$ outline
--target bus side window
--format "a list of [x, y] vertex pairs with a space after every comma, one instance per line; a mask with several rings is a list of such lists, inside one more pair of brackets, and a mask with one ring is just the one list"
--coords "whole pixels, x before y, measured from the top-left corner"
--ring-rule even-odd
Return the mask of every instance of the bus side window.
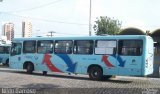
[[95, 54], [100, 54], [100, 55], [104, 54], [111, 55], [116, 54], [117, 46], [117, 41], [115, 40], [98, 40], [96, 41], [95, 50]]
[[73, 44], [73, 41], [69, 40], [56, 40], [55, 43], [54, 52], [57, 54], [72, 54], [72, 50], [73, 46], [72, 48]]
[[53, 53], [53, 41], [51, 40], [41, 40], [37, 42], [37, 53], [43, 53], [41, 54], [48, 53]]
[[32, 41], [28, 40], [29, 41], [24, 41], [23, 48], [24, 46], [23, 51], [25, 53], [35, 53], [36, 51], [36, 41]]
[[119, 46], [118, 53], [119, 55], [134, 56], [140, 56], [142, 54], [143, 42], [142, 40], [121, 40], [120, 39], [119, 44], [118, 48]]
[[142, 48], [138, 47], [136, 49], [136, 55], [140, 55], [141, 53], [141, 49]]
[[93, 41], [91, 40], [78, 40], [74, 41], [74, 54], [93, 54]]

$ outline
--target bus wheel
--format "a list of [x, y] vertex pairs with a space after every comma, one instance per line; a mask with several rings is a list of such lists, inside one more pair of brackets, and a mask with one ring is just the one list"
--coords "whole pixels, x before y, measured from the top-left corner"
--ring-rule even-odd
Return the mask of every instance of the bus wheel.
[[94, 66], [90, 68], [89, 71], [89, 78], [92, 80], [102, 80], [103, 74], [103, 72], [101, 68], [97, 66]]
[[27, 73], [29, 74], [33, 74], [32, 73], [34, 69], [34, 67], [32, 63], [28, 63], [27, 66], [26, 70], [27, 68]]

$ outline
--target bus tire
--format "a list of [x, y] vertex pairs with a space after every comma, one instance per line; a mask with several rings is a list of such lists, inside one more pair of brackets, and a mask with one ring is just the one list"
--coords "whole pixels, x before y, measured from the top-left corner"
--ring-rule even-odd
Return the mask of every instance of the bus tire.
[[90, 67], [89, 72], [89, 78], [92, 80], [99, 80], [97, 81], [102, 80], [103, 74], [102, 68], [98, 66], [92, 66], [94, 67]]
[[34, 65], [32, 63], [28, 63], [26, 69], [27, 69], [27, 73], [30, 74], [32, 74], [34, 69]]

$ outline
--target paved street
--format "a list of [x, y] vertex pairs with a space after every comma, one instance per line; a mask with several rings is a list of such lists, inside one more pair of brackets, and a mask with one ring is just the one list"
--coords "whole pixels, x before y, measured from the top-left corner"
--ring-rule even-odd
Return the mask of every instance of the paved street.
[[50, 73], [46, 76], [43, 76], [42, 73], [38, 72], [37, 72], [32, 75], [28, 75], [25, 71], [13, 70], [6, 68], [8, 67], [2, 67], [1, 65], [0, 70], [0, 88], [28, 88], [35, 89], [36, 91], [36, 93], [40, 93], [42, 94], [46, 93], [47, 94], [52, 93], [50, 92], [57, 94], [61, 94], [77, 93], [82, 94], [86, 93], [91, 94], [89, 93], [102, 94], [142, 94], [142, 92], [145, 94], [147, 93], [145, 92], [153, 92], [147, 94], [160, 94], [160, 79], [158, 78], [154, 78], [134, 77], [126, 77], [118, 76], [109, 80], [105, 81], [95, 81], [89, 80], [88, 76], [86, 75], [77, 75], [71, 74], [73, 75], [64, 74]]

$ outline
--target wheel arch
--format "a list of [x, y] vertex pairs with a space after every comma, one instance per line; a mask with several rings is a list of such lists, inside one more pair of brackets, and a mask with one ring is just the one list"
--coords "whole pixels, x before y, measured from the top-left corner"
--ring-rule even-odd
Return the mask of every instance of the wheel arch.
[[102, 71], [103, 74], [103, 70], [102, 66], [101, 66], [97, 64], [92, 64], [90, 65], [89, 65], [87, 69], [87, 73], [89, 73], [89, 69], [95, 66], [100, 68]]
[[35, 67], [34, 68], [34, 64], [30, 61], [26, 61], [25, 63], [24, 61], [23, 68], [23, 69], [27, 69], [27, 65], [30, 64], [32, 64], [33, 66], [33, 71]]
[[7, 58], [5, 62], [5, 63], [9, 63], [9, 58]]

